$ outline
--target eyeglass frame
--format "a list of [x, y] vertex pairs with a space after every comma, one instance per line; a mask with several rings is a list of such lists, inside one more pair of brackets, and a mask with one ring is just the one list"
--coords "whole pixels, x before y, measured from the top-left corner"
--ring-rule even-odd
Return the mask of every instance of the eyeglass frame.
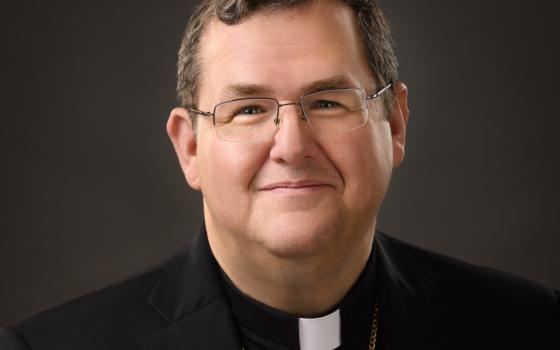
[[[278, 127], [279, 123], [279, 115], [280, 107], [291, 105], [295, 105], [299, 106], [299, 110], [298, 114], [302, 120], [305, 120], [309, 126], [313, 128], [309, 121], [309, 119], [303, 107], [302, 100], [307, 96], [323, 92], [341, 91], [352, 90], [357, 90], [362, 92], [365, 98], [366, 111], [368, 108], [367, 102], [376, 98], [392, 87], [393, 83], [388, 83], [388, 84], [378, 90], [378, 91], [371, 95], [367, 95], [363, 89], [355, 88], [351, 88], [331, 89], [318, 91], [307, 93], [299, 97], [297, 102], [290, 102], [281, 104], [276, 98], [270, 97], [246, 97], [223, 101], [215, 105], [212, 112], [206, 112], [199, 110], [193, 106], [188, 105], [184, 108], [194, 113], [203, 117], [212, 117], [214, 127], [216, 127], [215, 112], [218, 107], [224, 104], [237, 101], [254, 99], [275, 101], [277, 106], [274, 122]], [[358, 127], [364, 126], [362, 125]], [[350, 129], [349, 131], [354, 129]]]

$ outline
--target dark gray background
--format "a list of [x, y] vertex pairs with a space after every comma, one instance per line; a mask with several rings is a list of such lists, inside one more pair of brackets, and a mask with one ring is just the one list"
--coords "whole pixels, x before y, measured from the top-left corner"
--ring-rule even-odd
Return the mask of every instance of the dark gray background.
[[[78, 2], [74, 1], [21, 1], [4, 11], [2, 48], [3, 74], [1, 152], [0, 324], [7, 324], [55, 303], [92, 291], [163, 260], [186, 243], [201, 223], [200, 195], [187, 189], [163, 128], [169, 111], [174, 105], [175, 58], [181, 35], [192, 5], [185, 1]], [[442, 1], [381, 1], [392, 22], [401, 66], [400, 75], [410, 89], [411, 116], [405, 164], [397, 170], [378, 227], [405, 240], [473, 262], [527, 276], [556, 288], [560, 287], [559, 191], [560, 166], [558, 161], [560, 122], [558, 110], [560, 45], [557, 17], [559, 8], [557, 0], [516, 1], [504, 0]]]

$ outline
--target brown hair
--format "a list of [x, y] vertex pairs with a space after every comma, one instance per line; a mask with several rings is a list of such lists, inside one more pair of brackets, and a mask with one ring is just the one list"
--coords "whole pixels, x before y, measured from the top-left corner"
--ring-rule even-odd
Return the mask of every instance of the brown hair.
[[[201, 38], [205, 27], [210, 21], [216, 18], [228, 25], [234, 25], [258, 11], [267, 10], [277, 11], [291, 9], [305, 4], [314, 0], [203, 0], [195, 9], [186, 27], [179, 51], [177, 66], [178, 70], [177, 91], [178, 98], [182, 106], [196, 105], [198, 97], [198, 86], [200, 71], [200, 64], [199, 59]], [[388, 21], [375, 0], [340, 0], [350, 6], [356, 13], [360, 24], [363, 43], [366, 50], [368, 64], [379, 86], [397, 82], [397, 60], [395, 55]], [[383, 94], [384, 104], [388, 117], [391, 109], [392, 94]], [[194, 129], [196, 125], [196, 118], [191, 118]]]

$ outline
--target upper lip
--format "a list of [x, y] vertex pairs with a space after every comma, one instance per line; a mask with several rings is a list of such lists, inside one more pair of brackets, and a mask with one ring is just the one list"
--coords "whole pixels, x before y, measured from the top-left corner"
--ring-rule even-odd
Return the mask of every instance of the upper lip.
[[294, 188], [294, 189], [307, 187], [320, 186], [329, 186], [329, 184], [323, 181], [315, 180], [300, 180], [296, 181], [285, 181], [275, 182], [267, 185], [261, 188], [261, 190], [271, 190], [279, 188]]

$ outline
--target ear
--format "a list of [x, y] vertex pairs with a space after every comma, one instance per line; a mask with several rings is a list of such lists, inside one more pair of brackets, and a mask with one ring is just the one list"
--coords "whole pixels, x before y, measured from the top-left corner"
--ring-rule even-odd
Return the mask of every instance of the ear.
[[408, 92], [408, 88], [401, 82], [397, 82], [392, 90], [394, 95], [392, 113], [389, 120], [392, 138], [393, 154], [393, 168], [398, 167], [404, 158], [406, 133], [406, 128], [409, 118], [409, 111], [407, 102]]
[[191, 187], [196, 190], [200, 190], [199, 175], [197, 163], [197, 144], [195, 135], [193, 131], [191, 120], [189, 116], [189, 112], [184, 108], [174, 108], [171, 112], [167, 124], [167, 133], [173, 145], [186, 180]]

